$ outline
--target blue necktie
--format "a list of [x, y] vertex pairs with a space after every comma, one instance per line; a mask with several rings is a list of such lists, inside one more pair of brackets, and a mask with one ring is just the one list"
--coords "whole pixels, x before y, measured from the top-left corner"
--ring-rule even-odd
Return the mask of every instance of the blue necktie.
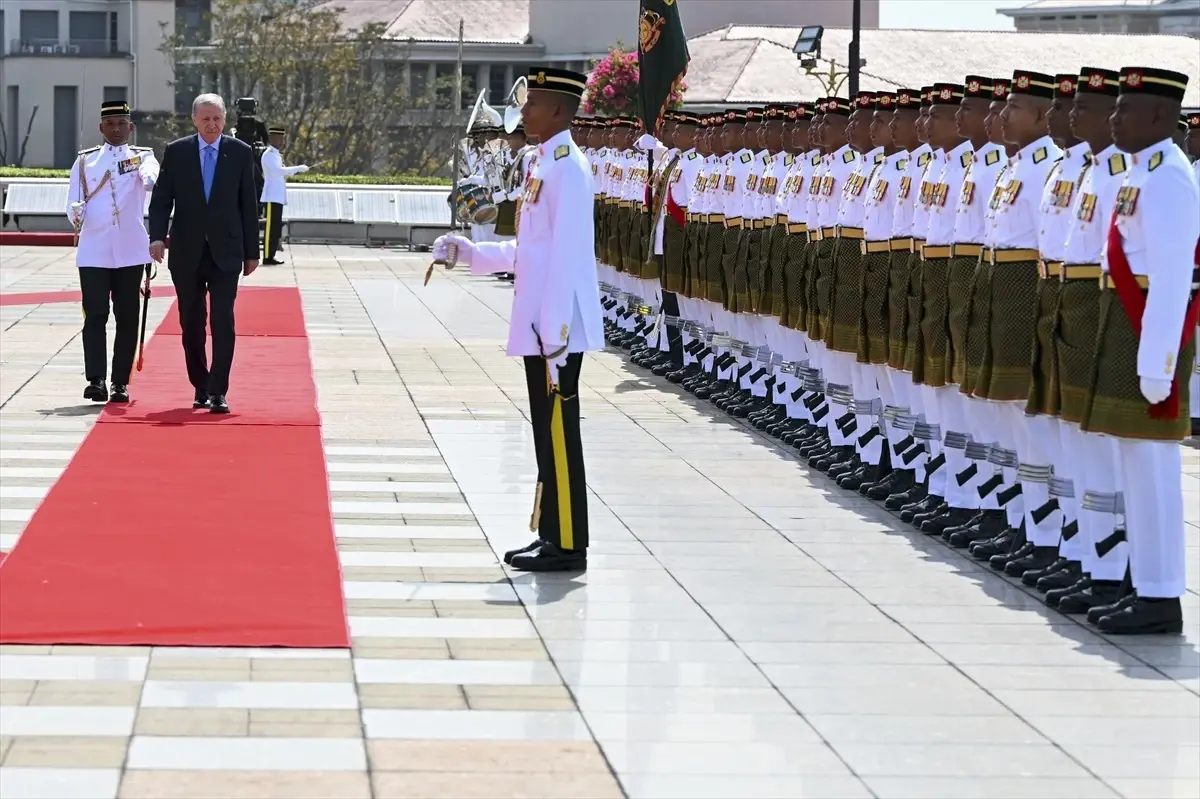
[[215, 148], [211, 145], [204, 146], [204, 155], [202, 163], [202, 177], [205, 196], [207, 202], [210, 196], [215, 170]]

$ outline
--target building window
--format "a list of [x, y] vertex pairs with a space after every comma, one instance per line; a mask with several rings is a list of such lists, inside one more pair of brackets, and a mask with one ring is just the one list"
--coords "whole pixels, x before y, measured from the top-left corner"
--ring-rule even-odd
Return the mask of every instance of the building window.
[[508, 93], [511, 87], [506, 83], [506, 74], [505, 65], [501, 64], [493, 64], [489, 72], [488, 93], [488, 102], [494, 106], [498, 107], [506, 101]]
[[70, 11], [69, 16], [69, 38], [68, 45], [72, 52], [84, 55], [102, 55], [110, 52], [108, 38], [108, 15], [102, 11]]
[[20, 42], [22, 51], [31, 50], [35, 51], [43, 47], [48, 47], [52, 48], [59, 45], [58, 12], [53, 10], [21, 10], [20, 15]]
[[128, 99], [128, 91], [126, 86], [105, 86], [103, 89], [103, 102], [107, 103], [112, 102], [126, 102]]

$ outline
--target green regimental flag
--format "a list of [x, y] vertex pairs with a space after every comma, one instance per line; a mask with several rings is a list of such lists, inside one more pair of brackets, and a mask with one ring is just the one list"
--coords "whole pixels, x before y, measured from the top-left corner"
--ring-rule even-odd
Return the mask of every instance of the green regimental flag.
[[648, 133], [655, 134], [662, 117], [675, 82], [686, 74], [689, 57], [686, 38], [679, 10], [680, 0], [640, 0], [639, 33], [639, 115]]

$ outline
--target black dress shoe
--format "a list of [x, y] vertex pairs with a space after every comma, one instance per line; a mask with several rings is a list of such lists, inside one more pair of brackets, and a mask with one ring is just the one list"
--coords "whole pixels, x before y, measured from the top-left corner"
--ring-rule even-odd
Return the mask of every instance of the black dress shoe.
[[511, 567], [518, 570], [536, 572], [581, 572], [587, 570], [587, 562], [586, 551], [580, 550], [564, 550], [548, 542], [542, 542], [540, 546], [529, 552], [516, 555], [511, 559]]
[[1039, 571], [1053, 564], [1057, 559], [1057, 546], [1039, 546], [1035, 545], [1031, 550], [1020, 557], [1011, 560], [1005, 564], [1004, 570], [1007, 575], [1014, 577], [1023, 577], [1027, 571]]
[[91, 380], [85, 388], [83, 394], [84, 399], [90, 400], [96, 402], [107, 402], [109, 396], [106, 384], [102, 378], [98, 380]]
[[1132, 603], [1118, 611], [1100, 618], [1095, 624], [1103, 632], [1116, 635], [1181, 634], [1183, 629], [1181, 604], [1179, 598], [1151, 599], [1139, 597]]
[[193, 408], [198, 409], [207, 408], [209, 405], [210, 397], [206, 391], [197, 390], [194, 395]]
[[209, 402], [210, 413], [219, 414], [227, 414], [231, 411], [224, 395], [212, 395]]
[[1079, 582], [1083, 578], [1082, 565], [1077, 561], [1068, 561], [1066, 566], [1057, 572], [1044, 576], [1037, 581], [1035, 586], [1038, 591], [1044, 593], [1071, 587]]
[[109, 398], [109, 402], [116, 403], [128, 403], [130, 399], [127, 386], [113, 383]]
[[1020, 576], [1023, 584], [1031, 587], [1035, 587], [1041, 579], [1060, 572], [1066, 569], [1071, 562], [1067, 558], [1057, 557], [1050, 563], [1039, 569], [1029, 569]]
[[[1101, 618], [1120, 611], [1134, 604], [1137, 600], [1136, 593], [1131, 592], [1122, 595], [1122, 591], [1126, 590], [1126, 583], [1119, 584], [1114, 593], [1119, 597], [1116, 601], [1106, 604], [1096, 604], [1087, 611], [1087, 621], [1093, 625], [1098, 623]], [[1064, 603], [1060, 602], [1060, 611]]]
[[971, 521], [976, 514], [975, 510], [970, 509], [949, 507], [946, 512], [930, 519], [925, 520], [920, 524], [919, 528], [923, 533], [940, 536], [943, 531], [950, 528], [960, 527]]
[[511, 565], [513, 557], [531, 552], [544, 544], [540, 538], [521, 548], [506, 551], [503, 556], [503, 562], [507, 565]]

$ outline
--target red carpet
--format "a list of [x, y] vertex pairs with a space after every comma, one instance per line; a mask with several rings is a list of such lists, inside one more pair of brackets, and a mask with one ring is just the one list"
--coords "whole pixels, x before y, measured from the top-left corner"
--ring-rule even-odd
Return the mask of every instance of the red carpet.
[[[0, 570], [0, 643], [123, 645], [345, 647], [349, 645], [321, 439], [306, 340], [286, 335], [303, 326], [297, 289], [263, 290], [275, 298], [260, 305], [238, 299], [238, 320], [260, 333], [239, 339], [229, 400], [238, 414], [225, 419], [192, 412], [179, 341], [166, 321], [147, 346], [146, 367], [131, 386], [135, 399], [124, 414], [106, 410], [33, 517]], [[253, 317], [258, 307], [268, 308], [284, 337], [271, 337], [269, 326]]]

